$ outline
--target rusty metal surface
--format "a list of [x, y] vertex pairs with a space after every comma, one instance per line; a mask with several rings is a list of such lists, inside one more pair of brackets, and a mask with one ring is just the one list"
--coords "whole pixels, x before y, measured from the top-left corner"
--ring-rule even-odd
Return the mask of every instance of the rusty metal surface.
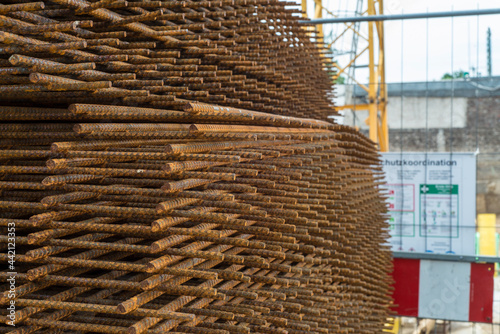
[[278, 114], [323, 119], [334, 112], [328, 95], [331, 90], [331, 80], [324, 69], [331, 69], [331, 64], [320, 55], [325, 51], [312, 42], [298, 20], [296, 3], [273, 0], [225, 0], [203, 1], [112, 1], [59, 0], [51, 2], [18, 3], [3, 6], [0, 15], [0, 75], [0, 101], [31, 101], [40, 105], [51, 106], [62, 103], [88, 102], [178, 109], [187, 100], [191, 100]]
[[[58, 0], [32, 3], [13, 1], [0, 5], [0, 253], [1, 263], [9, 263], [9, 229], [15, 226], [15, 268], [0, 271], [0, 333], [276, 333], [280, 334], [381, 333], [391, 304], [389, 295], [391, 254], [386, 246], [386, 206], [378, 188], [383, 174], [375, 145], [353, 129], [327, 122], [327, 115], [334, 113], [327, 93], [332, 89], [319, 49], [308, 37], [286, 2], [267, 0], [162, 1]], [[15, 300], [15, 327], [9, 325], [7, 306]], [[9, 297], [9, 271], [15, 271], [15, 298]]]

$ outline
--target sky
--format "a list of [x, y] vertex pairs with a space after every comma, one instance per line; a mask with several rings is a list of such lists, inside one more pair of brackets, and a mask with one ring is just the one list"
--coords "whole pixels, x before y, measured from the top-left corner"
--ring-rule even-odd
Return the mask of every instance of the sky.
[[[406, 82], [439, 80], [446, 73], [462, 70], [470, 73], [470, 77], [475, 77], [479, 72], [480, 76], [487, 76], [487, 60], [486, 51], [487, 29], [491, 27], [492, 37], [492, 67], [493, 75], [500, 75], [500, 14], [490, 15], [444, 18], [421, 19], [390, 21], [385, 22], [386, 82]], [[500, 7], [500, 0], [385, 0], [385, 14], [417, 13], [484, 9]], [[338, 16], [353, 16], [357, 0], [323, 0], [323, 6]], [[339, 52], [351, 50], [352, 40], [352, 34], [345, 34], [334, 46]], [[345, 29], [343, 24], [325, 26], [325, 34], [334, 38]], [[368, 82], [368, 69], [358, 68], [356, 72], [356, 80], [363, 82]], [[349, 55], [336, 57], [341, 67], [349, 62]], [[367, 54], [359, 58], [357, 65], [364, 65], [368, 63]], [[362, 35], [367, 36], [367, 23], [362, 23], [360, 29]], [[309, 17], [313, 12], [313, 0], [309, 0], [308, 11]], [[360, 40], [358, 44], [358, 50], [362, 50], [367, 44]], [[324, 18], [329, 16], [323, 12]]]

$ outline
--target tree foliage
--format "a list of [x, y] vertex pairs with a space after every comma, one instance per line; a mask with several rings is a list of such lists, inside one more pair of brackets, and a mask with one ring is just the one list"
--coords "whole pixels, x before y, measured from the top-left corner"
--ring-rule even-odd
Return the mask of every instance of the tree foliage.
[[336, 80], [335, 81], [336, 84], [344, 84], [345, 82], [345, 77], [343, 76], [338, 76]]
[[456, 79], [465, 78], [466, 74], [467, 73], [462, 70], [457, 71], [453, 72], [453, 75], [449, 73], [445, 73], [442, 77], [441, 80], [447, 80]]

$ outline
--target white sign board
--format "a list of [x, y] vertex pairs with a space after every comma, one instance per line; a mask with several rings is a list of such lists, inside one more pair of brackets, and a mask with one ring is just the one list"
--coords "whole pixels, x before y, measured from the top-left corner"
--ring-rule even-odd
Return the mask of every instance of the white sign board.
[[394, 251], [427, 252], [446, 254], [475, 255], [476, 182], [476, 158], [474, 153], [394, 153], [382, 153], [383, 166], [386, 178], [390, 221], [391, 246]]
[[440, 261], [430, 260], [421, 260], [420, 264], [418, 316], [424, 318], [445, 319], [459, 321], [469, 321], [470, 295], [471, 283], [471, 264], [463, 262]]

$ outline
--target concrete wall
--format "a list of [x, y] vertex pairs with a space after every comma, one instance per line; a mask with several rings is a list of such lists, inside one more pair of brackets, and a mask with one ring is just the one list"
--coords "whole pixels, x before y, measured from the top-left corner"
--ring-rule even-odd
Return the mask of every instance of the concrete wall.
[[[477, 213], [495, 213], [500, 216], [500, 78], [473, 81], [447, 82], [442, 82], [399, 84], [388, 85], [389, 92], [388, 119], [390, 131], [390, 151], [394, 151], [465, 152], [475, 152], [479, 149], [477, 171]], [[358, 126], [366, 134], [368, 129], [364, 121], [368, 115], [367, 111], [357, 111], [354, 118], [352, 112], [346, 110], [344, 124]], [[356, 104], [362, 104], [366, 102], [366, 95], [360, 88], [354, 89]], [[348, 102], [349, 89], [346, 89], [346, 104], [352, 104], [352, 100]], [[453, 106], [453, 123], [450, 115]], [[403, 110], [403, 122], [401, 122], [401, 110]], [[428, 117], [426, 125], [426, 109]]]
[[[416, 97], [390, 97], [388, 105], [388, 127], [394, 129], [403, 127], [405, 129], [421, 129], [426, 127], [431, 129], [456, 127], [457, 128], [462, 128], [466, 126], [467, 118], [467, 98], [460, 97], [452, 99], [448, 97], [432, 97], [428, 98]], [[357, 120], [354, 120], [354, 113], [348, 111], [345, 115], [345, 124], [352, 124], [357, 123], [356, 125], [362, 129], [368, 129], [365, 120], [368, 116], [368, 111], [361, 110], [356, 112]], [[453, 118], [449, 116], [453, 113]], [[361, 103], [361, 101], [356, 102]]]

